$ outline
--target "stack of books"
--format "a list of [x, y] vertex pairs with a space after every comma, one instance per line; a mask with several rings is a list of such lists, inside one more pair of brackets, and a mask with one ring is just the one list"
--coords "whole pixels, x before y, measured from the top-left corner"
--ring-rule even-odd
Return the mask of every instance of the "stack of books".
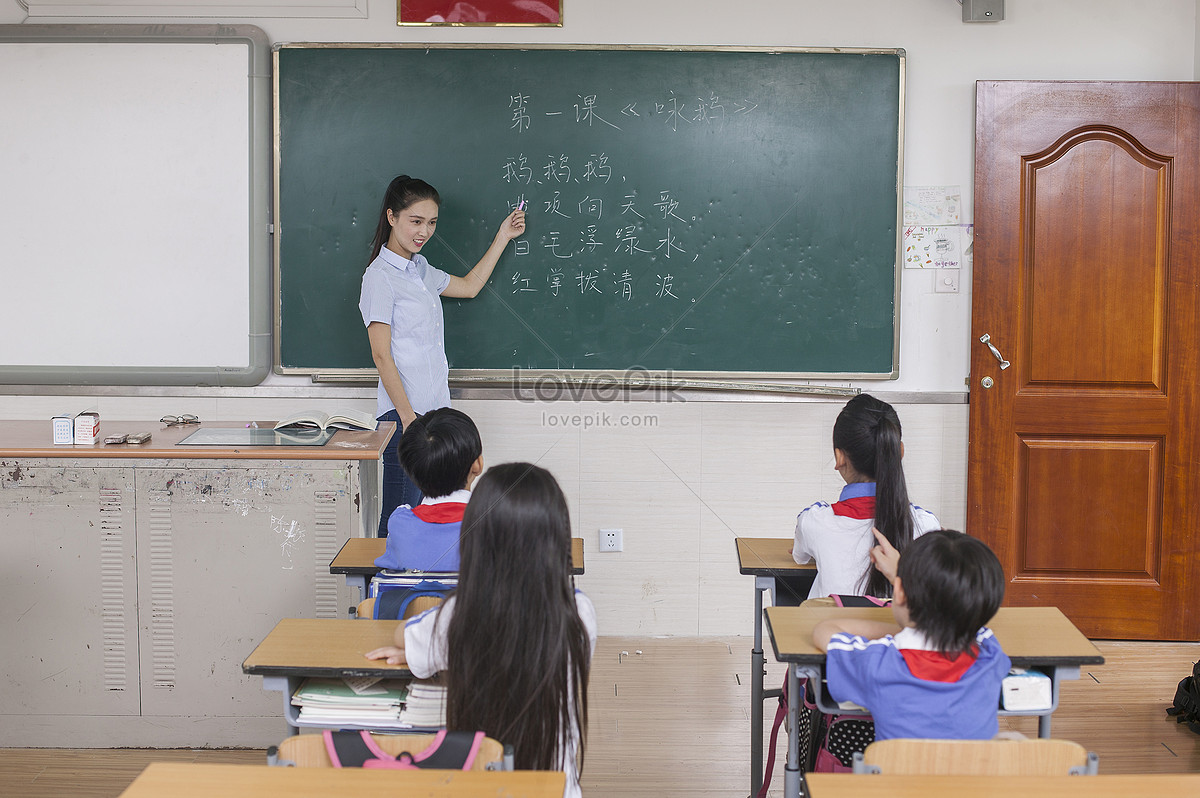
[[299, 708], [297, 724], [332, 728], [403, 729], [437, 729], [445, 726], [445, 687], [424, 681], [396, 679], [355, 681], [353, 685], [342, 679], [330, 678], [310, 678], [305, 680], [292, 696], [291, 703]]
[[380, 571], [372, 578], [369, 591], [370, 596], [377, 597], [383, 592], [393, 589], [413, 589], [432, 584], [448, 590], [457, 587], [459, 574], [455, 572], [449, 572], [394, 570], [385, 569]]
[[420, 680], [415, 680], [410, 683], [408, 697], [400, 717], [401, 723], [407, 723], [412, 728], [443, 728], [446, 723], [446, 688], [442, 685]]

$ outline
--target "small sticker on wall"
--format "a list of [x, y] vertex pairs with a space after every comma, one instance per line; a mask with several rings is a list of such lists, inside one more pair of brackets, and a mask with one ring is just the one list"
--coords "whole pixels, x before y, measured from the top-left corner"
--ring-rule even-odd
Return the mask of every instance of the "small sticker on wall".
[[963, 240], [962, 229], [957, 226], [912, 226], [904, 228], [903, 255], [905, 268], [958, 269], [963, 267]]
[[904, 226], [944, 226], [959, 225], [961, 221], [961, 190], [959, 186], [904, 186], [903, 222]]

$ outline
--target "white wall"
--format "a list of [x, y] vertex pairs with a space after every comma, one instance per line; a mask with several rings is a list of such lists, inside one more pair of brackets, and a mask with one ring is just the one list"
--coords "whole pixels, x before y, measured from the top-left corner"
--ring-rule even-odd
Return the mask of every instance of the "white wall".
[[[827, 441], [838, 403], [761, 401], [607, 404], [597, 402], [541, 404], [471, 399], [456, 404], [478, 419], [489, 463], [509, 459], [539, 460], [556, 472], [569, 497], [577, 532], [589, 540], [587, 572], [579, 583], [596, 598], [603, 633], [688, 634], [749, 633], [751, 579], [736, 574], [734, 535], [787, 536], [796, 512], [816, 499], [834, 497], [838, 488]], [[1115, 80], [1192, 80], [1197, 73], [1197, 0], [1008, 0], [1005, 22], [964, 25], [956, 0], [751, 0], [735, 5], [711, 0], [565, 0], [563, 29], [436, 29], [396, 27], [394, 1], [370, 0], [368, 19], [228, 19], [261, 26], [273, 41], [481, 42], [791, 46], [899, 46], [907, 51], [905, 182], [910, 185], [961, 185], [966, 220], [970, 221], [975, 81], [980, 79]], [[970, 340], [970, 279], [964, 274], [960, 294], [934, 294], [931, 273], [906, 270], [902, 282], [900, 380], [862, 387], [909, 395], [898, 409], [905, 426], [906, 468], [914, 500], [935, 510], [945, 525], [961, 527], [965, 515], [966, 405], [928, 402], [912, 394], [965, 392]], [[257, 390], [96, 392], [93, 396], [58, 396], [33, 389], [0, 397], [0, 418], [44, 418], [66, 406], [97, 404], [108, 417], [153, 419], [167, 412], [194, 412], [206, 419], [274, 418], [296, 406], [352, 403], [370, 410], [373, 390], [309, 386], [306, 380], [273, 377]], [[625, 553], [602, 556], [594, 551], [599, 526], [625, 527]], [[581, 428], [606, 417], [619, 426], [622, 418], [651, 416], [654, 428]], [[0, 23], [20, 23], [26, 15], [15, 0], [0, 0]], [[580, 428], [552, 426], [554, 416], [579, 417]]]

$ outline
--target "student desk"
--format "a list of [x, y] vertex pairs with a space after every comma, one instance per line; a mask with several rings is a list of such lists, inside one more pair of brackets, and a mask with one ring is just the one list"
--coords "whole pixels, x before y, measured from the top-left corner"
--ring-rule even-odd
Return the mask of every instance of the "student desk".
[[[372, 577], [376, 575], [380, 569], [374, 565], [375, 560], [382, 555], [386, 547], [386, 538], [366, 537], [348, 539], [343, 545], [329, 565], [329, 573], [343, 575], [348, 586], [359, 590], [360, 600], [366, 598], [368, 585]], [[582, 538], [572, 538], [572, 574], [579, 575], [584, 574], [584, 550]]]
[[[1049, 710], [1034, 712], [1008, 712], [1000, 709], [1000, 714], [1039, 714], [1039, 737], [1050, 737], [1050, 715], [1057, 707], [1060, 682], [1065, 679], [1078, 679], [1082, 664], [1103, 664], [1104, 659], [1100, 652], [1056, 607], [1002, 607], [989, 624], [1002, 648], [1016, 667], [1034, 668], [1047, 672], [1052, 682], [1052, 705]], [[771, 607], [766, 610], [766, 620], [776, 658], [788, 664], [788, 754], [785, 772], [785, 795], [792, 798], [799, 795], [800, 783], [799, 753], [797, 737], [801, 677], [808, 677], [815, 687], [817, 705], [822, 712], [843, 712], [832, 702], [823, 683], [825, 654], [813, 645], [812, 630], [819, 621], [829, 618], [861, 618], [890, 623], [895, 621], [889, 608], [845, 608], [810, 605], [795, 607]]]
[[1139, 795], [1195, 795], [1200, 789], [1200, 774], [1106, 775], [1079, 776], [902, 776], [814, 773], [806, 776], [807, 795], [811, 798], [962, 798], [966, 796], [973, 798], [1076, 798], [1081, 794], [1094, 798], [1126, 798]]
[[794, 561], [791, 551], [794, 542], [793, 538], [735, 538], [740, 574], [754, 576], [754, 642], [751, 654], [750, 682], [751, 686], [750, 729], [751, 781], [750, 796], [759, 793], [763, 776], [763, 702], [769, 698], [778, 698], [780, 690], [764, 691], [765, 660], [762, 643], [763, 594], [770, 590], [772, 604], [777, 604], [782, 589], [800, 594], [796, 596], [784, 596], [785, 603], [797, 604], [805, 599], [816, 575], [815, 563], [799, 565]]
[[394, 644], [394, 633], [399, 622], [387, 620], [319, 619], [285, 618], [279, 622], [242, 663], [242, 672], [263, 677], [263, 690], [283, 692], [284, 714], [289, 734], [296, 734], [299, 708], [291, 705], [291, 696], [306, 677], [362, 677], [407, 678], [413, 675], [405, 666], [389, 665], [383, 660], [367, 660], [364, 655], [373, 649]]
[[0, 746], [262, 746], [279, 741], [276, 704], [237, 669], [246, 652], [281, 616], [338, 617], [349, 603], [350, 591], [325, 569], [345, 539], [374, 531], [379, 512], [380, 455], [395, 427], [389, 423], [372, 432], [338, 431], [324, 447], [177, 446], [177, 442], [201, 428], [246, 426], [245, 422], [167, 427], [157, 421], [114, 421], [104, 418], [101, 435], [146, 430], [154, 437], [143, 445], [52, 445], [51, 421], [0, 422], [0, 542], [8, 565], [0, 581], [1, 669], [10, 676], [0, 686], [0, 701], [9, 717], [0, 730]]
[[158, 762], [150, 764], [123, 793], [120, 798], [272, 798], [344, 798], [351, 795], [389, 796], [402, 795], [409, 798], [562, 798], [566, 777], [562, 772], [534, 771], [376, 770], [352, 768], [294, 768], [242, 765]]

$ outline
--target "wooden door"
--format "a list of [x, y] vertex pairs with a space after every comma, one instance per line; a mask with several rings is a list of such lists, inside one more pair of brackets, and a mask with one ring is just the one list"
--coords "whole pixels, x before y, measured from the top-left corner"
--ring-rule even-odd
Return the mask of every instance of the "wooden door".
[[[1200, 638], [1200, 528], [1200, 420], [1197, 383], [1200, 324], [1200, 84], [980, 82], [977, 86], [974, 267], [967, 531], [992, 545], [1008, 575], [1007, 605], [1057, 605], [1090, 637], [1149, 639]], [[1004, 368], [989, 344], [1012, 365]]]

